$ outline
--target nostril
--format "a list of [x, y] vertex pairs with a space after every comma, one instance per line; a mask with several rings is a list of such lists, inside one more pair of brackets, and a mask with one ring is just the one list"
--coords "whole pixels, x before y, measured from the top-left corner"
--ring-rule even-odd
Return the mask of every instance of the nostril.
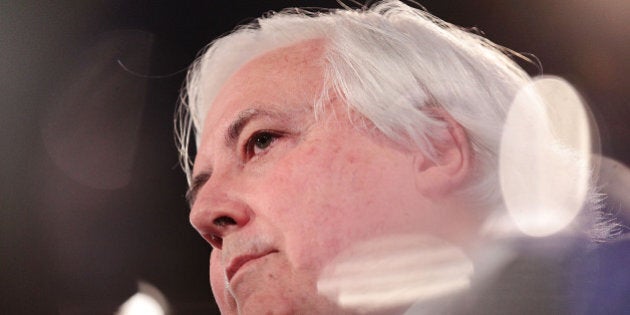
[[219, 249], [219, 251], [222, 247], [222, 238], [216, 235], [212, 234], [211, 236], [210, 234], [210, 242], [213, 247]]
[[210, 244], [213, 249], [216, 249], [221, 250], [222, 248], [223, 238], [215, 234], [204, 234], [202, 235], [205, 241]]
[[236, 225], [236, 221], [232, 218], [227, 216], [221, 216], [221, 217], [214, 219], [213, 222], [216, 226], [222, 227], [230, 225]]

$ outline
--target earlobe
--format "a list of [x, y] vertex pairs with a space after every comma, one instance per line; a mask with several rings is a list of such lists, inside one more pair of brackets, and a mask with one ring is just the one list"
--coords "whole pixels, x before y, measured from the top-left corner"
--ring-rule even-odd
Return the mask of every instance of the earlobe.
[[416, 153], [419, 155], [414, 159], [416, 174], [416, 187], [423, 195], [436, 197], [450, 193], [459, 189], [470, 175], [472, 154], [470, 143], [467, 135], [463, 127], [452, 118], [448, 113], [443, 110], [435, 109], [432, 114], [445, 122], [446, 126], [438, 132], [442, 133], [433, 139], [436, 139], [433, 144], [437, 153], [436, 157], [432, 159], [422, 153]]

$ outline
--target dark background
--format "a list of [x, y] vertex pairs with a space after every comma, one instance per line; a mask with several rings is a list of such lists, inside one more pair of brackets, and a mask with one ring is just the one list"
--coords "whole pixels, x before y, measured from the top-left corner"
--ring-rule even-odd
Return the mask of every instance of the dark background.
[[[207, 279], [208, 247], [188, 224], [188, 210], [183, 197], [187, 185], [178, 165], [171, 123], [186, 69], [200, 49], [214, 38], [267, 11], [289, 6], [336, 7], [336, 1], [156, 1], [124, 0], [94, 1], [12, 1], [0, 1], [0, 248], [0, 314], [111, 314], [136, 291], [136, 280], [144, 280], [158, 287], [169, 301], [174, 314], [212, 313], [214, 308]], [[422, 1], [431, 13], [456, 24], [481, 29], [491, 40], [520, 52], [534, 53], [542, 62], [544, 73], [563, 76], [579, 88], [590, 105], [600, 128], [602, 152], [624, 163], [630, 164], [628, 86], [630, 43], [630, 2], [623, 0], [593, 1], [583, 0], [463, 1]], [[525, 66], [536, 74], [536, 67]]]

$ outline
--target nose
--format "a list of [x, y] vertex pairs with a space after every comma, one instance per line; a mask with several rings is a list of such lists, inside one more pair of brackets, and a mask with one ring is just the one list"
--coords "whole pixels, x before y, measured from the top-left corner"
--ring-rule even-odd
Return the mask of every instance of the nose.
[[223, 239], [230, 234], [235, 232], [247, 225], [251, 217], [251, 212], [248, 206], [238, 195], [236, 189], [232, 189], [230, 181], [217, 178], [211, 178], [206, 182], [198, 193], [191, 210], [189, 219], [192, 225], [205, 240], [218, 250], [222, 249]]

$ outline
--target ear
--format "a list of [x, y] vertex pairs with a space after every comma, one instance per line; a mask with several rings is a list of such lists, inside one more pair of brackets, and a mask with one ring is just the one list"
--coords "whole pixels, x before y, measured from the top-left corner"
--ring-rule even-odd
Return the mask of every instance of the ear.
[[432, 160], [422, 153], [415, 159], [416, 177], [416, 188], [424, 195], [430, 197], [439, 197], [455, 191], [459, 189], [469, 177], [471, 172], [472, 154], [470, 143], [467, 134], [461, 125], [457, 122], [444, 109], [431, 109], [431, 114], [445, 123], [446, 127], [440, 130], [433, 144], [436, 149], [437, 156], [435, 160]]

